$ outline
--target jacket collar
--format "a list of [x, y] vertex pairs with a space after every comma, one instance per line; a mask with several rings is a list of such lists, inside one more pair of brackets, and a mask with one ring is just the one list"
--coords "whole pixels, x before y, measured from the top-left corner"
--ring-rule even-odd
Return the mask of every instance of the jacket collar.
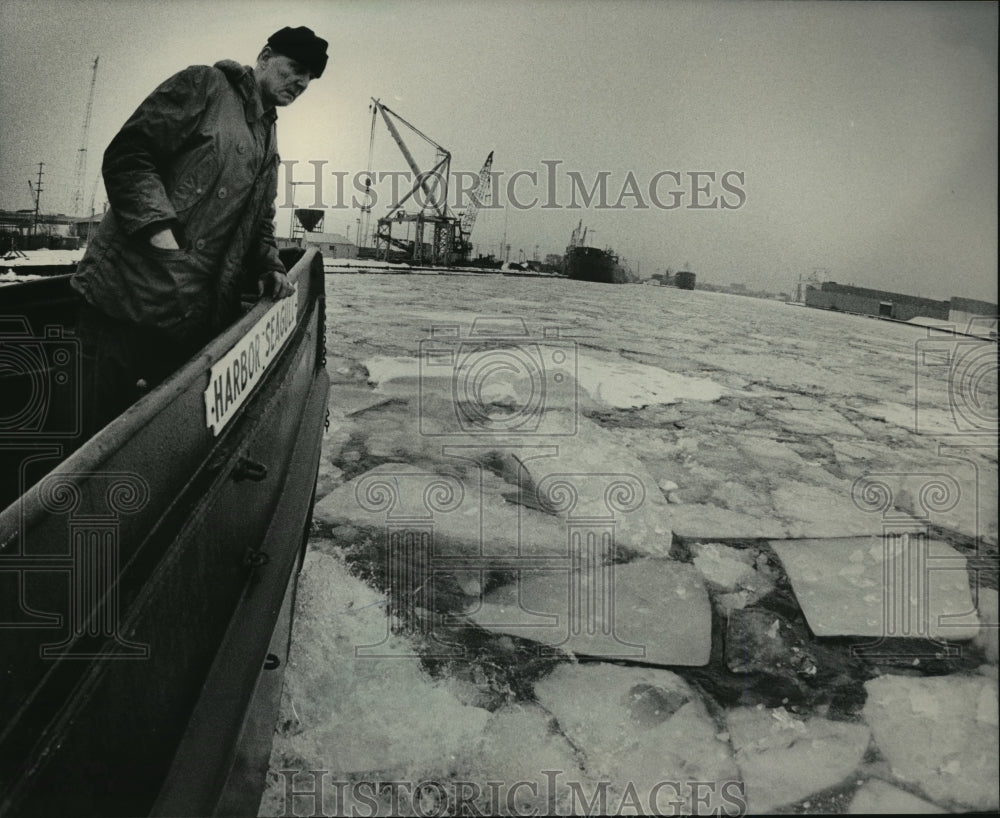
[[274, 108], [265, 111], [261, 98], [258, 85], [254, 76], [252, 67], [243, 65], [233, 60], [223, 60], [216, 63], [214, 67], [221, 70], [243, 101], [247, 123], [253, 123], [263, 119], [268, 124], [274, 123], [277, 118], [277, 112]]

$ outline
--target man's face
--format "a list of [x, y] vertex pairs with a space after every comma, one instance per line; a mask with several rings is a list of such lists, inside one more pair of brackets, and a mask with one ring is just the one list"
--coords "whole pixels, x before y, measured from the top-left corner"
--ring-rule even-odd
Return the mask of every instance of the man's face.
[[268, 50], [262, 55], [255, 72], [264, 107], [277, 107], [289, 105], [307, 88], [312, 76], [308, 68], [291, 58]]

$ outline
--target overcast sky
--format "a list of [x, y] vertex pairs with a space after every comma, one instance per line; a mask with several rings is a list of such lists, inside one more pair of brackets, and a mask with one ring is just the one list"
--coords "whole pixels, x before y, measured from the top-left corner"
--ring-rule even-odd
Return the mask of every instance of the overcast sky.
[[[159, 82], [187, 65], [230, 58], [251, 64], [268, 34], [285, 25], [307, 25], [332, 42], [328, 71], [278, 120], [281, 157], [297, 161], [295, 181], [313, 180], [311, 161], [322, 163], [327, 232], [357, 233], [358, 210], [351, 207], [351, 182], [369, 163], [370, 97], [376, 97], [452, 153], [452, 170], [475, 174], [492, 149], [500, 202], [480, 214], [472, 240], [481, 252], [497, 252], [505, 233], [514, 258], [562, 251], [581, 218], [595, 245], [611, 247], [643, 276], [689, 265], [702, 281], [792, 292], [800, 275], [939, 298], [962, 296], [997, 301], [997, 4], [989, 3], [638, 2], [534, 2], [274, 2], [158, 0], [0, 0], [0, 209], [28, 208], [34, 204], [28, 184], [44, 161], [42, 210], [69, 210], [94, 57], [100, 56], [88, 147], [87, 200], [105, 201], [97, 181], [101, 153], [122, 122]], [[377, 123], [373, 169], [386, 172], [406, 167], [383, 124]], [[404, 132], [421, 168], [430, 169], [434, 150]], [[296, 205], [314, 205], [315, 190], [297, 186]], [[345, 174], [345, 207], [337, 207], [336, 173]], [[391, 197], [388, 181], [378, 187], [377, 216]], [[288, 210], [278, 214], [279, 234], [288, 231]]]

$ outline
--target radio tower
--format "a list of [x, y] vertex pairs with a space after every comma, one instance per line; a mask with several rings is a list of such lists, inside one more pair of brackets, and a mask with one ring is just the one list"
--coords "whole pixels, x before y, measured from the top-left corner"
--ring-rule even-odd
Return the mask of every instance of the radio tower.
[[86, 167], [87, 163], [87, 150], [93, 102], [99, 58], [99, 55], [93, 62], [91, 80], [85, 114], [81, 140], [81, 146], [78, 150], [76, 166], [74, 176], [74, 191], [71, 210], [74, 215], [90, 215], [82, 212], [85, 202]]

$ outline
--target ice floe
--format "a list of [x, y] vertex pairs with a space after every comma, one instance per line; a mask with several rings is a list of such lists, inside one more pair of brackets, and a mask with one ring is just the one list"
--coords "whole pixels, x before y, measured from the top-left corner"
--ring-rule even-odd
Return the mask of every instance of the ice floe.
[[732, 591], [755, 583], [754, 558], [750, 552], [713, 543], [695, 544], [693, 563], [709, 583], [725, 591]]
[[670, 509], [654, 479], [641, 462], [628, 451], [616, 445], [613, 437], [588, 419], [581, 418], [577, 421], [575, 433], [562, 439], [536, 438], [530, 446], [498, 446], [494, 455], [505, 465], [509, 480], [518, 488], [518, 501], [537, 506], [563, 519], [571, 529], [582, 521], [605, 522], [616, 546], [622, 546], [644, 554], [668, 555], [671, 543]]
[[577, 361], [576, 374], [579, 383], [594, 399], [606, 405], [618, 408], [638, 407], [656, 404], [669, 404], [684, 400], [711, 402], [719, 399], [727, 390], [710, 379], [692, 377], [620, 359], [611, 361], [581, 355]]
[[787, 528], [780, 520], [755, 516], [704, 503], [671, 505], [670, 520], [673, 533], [686, 539], [701, 540], [744, 538], [770, 538], [786, 536]]
[[[971, 392], [954, 367], [924, 365], [925, 339], [941, 357], [940, 331], [702, 293], [618, 288], [591, 289], [562, 281], [433, 275], [328, 276], [327, 367], [334, 384], [316, 520], [328, 554], [340, 554], [382, 590], [356, 588], [340, 562], [310, 561], [330, 585], [328, 604], [311, 590], [305, 600], [313, 629], [296, 633], [273, 768], [305, 770], [338, 763], [352, 780], [393, 777], [472, 785], [479, 812], [639, 812], [684, 808], [738, 812], [744, 791], [753, 812], [995, 810], [997, 711], [996, 590], [996, 580], [995, 346], [966, 347], [992, 367]], [[883, 569], [902, 582], [922, 575], [894, 573], [902, 553], [879, 563], [883, 533], [934, 535], [952, 551], [928, 550], [927, 587], [902, 588], [896, 613], [912, 617], [895, 635], [956, 639], [950, 646], [909, 641], [916, 658], [858, 656], [851, 649], [885, 636]], [[646, 497], [639, 507], [606, 515], [607, 476], [631, 474]], [[609, 622], [619, 650], [640, 644], [677, 674], [620, 654], [605, 660]], [[344, 659], [359, 643], [389, 654], [347, 679]], [[456, 639], [459, 654], [443, 663], [428, 654], [437, 636]], [[510, 799], [491, 802], [488, 781], [525, 781]], [[334, 596], [357, 613], [351, 618], [335, 614]], [[402, 545], [403, 562], [390, 564], [390, 543]], [[444, 600], [425, 593], [441, 584], [453, 595]], [[612, 535], [620, 560], [607, 572]], [[550, 490], [559, 481], [573, 485], [561, 498]], [[353, 722], [336, 701], [341, 684]], [[530, 332], [510, 334], [520, 315]], [[484, 304], [497, 313], [476, 324]]]
[[968, 640], [978, 635], [979, 624], [971, 597], [965, 557], [946, 544], [919, 537], [903, 536], [772, 542], [771, 546], [783, 564], [796, 597], [813, 632], [818, 636], [857, 636]]
[[782, 708], [738, 708], [727, 713], [727, 725], [742, 779], [745, 784], [750, 814], [766, 813], [776, 808], [789, 805], [815, 793], [843, 782], [860, 763], [868, 747], [870, 735], [868, 726], [813, 717], [801, 720]]
[[948, 811], [910, 793], [904, 790], [876, 779], [870, 779], [860, 786], [850, 804], [848, 813], [858, 815], [887, 814], [942, 814]]
[[[719, 730], [698, 697], [682, 678], [666, 670], [627, 668], [602, 663], [585, 665], [562, 665], [535, 686], [538, 702], [555, 716], [559, 728], [583, 754], [586, 772], [594, 779], [609, 782], [605, 814], [616, 814], [631, 789], [636, 811], [643, 814], [706, 813], [738, 814], [742, 798], [738, 773], [727, 742], [719, 738]], [[705, 784], [695, 793], [694, 782]]]
[[[388, 538], [391, 531], [401, 531], [415, 537], [426, 536], [427, 547], [439, 554], [478, 556], [502, 562], [511, 558], [544, 555], [566, 555], [567, 535], [563, 525], [551, 515], [505, 502], [499, 497], [481, 494], [476, 487], [452, 475], [438, 473], [403, 463], [385, 463], [340, 486], [316, 504], [313, 518], [328, 525], [348, 524], [373, 530]], [[387, 538], [384, 553], [389, 554]]]
[[494, 815], [569, 814], [573, 804], [573, 787], [587, 794], [597, 786], [582, 768], [575, 748], [554, 725], [551, 713], [534, 703], [508, 705], [492, 714], [481, 735], [467, 745], [455, 766], [455, 778], [467, 783], [466, 790], [480, 794], [469, 798], [470, 814]]
[[[549, 397], [578, 385], [596, 402], [614, 408], [629, 408], [691, 400], [709, 402], [717, 400], [728, 391], [710, 379], [693, 377], [622, 359], [600, 359], [576, 353], [572, 346], [555, 346], [529, 341], [518, 344], [508, 338], [506, 345], [500, 342], [458, 338], [442, 339], [436, 345], [428, 341], [421, 358], [378, 356], [365, 361], [371, 380], [384, 390], [416, 385], [421, 379], [444, 378], [462, 394], [486, 401], [522, 396], [535, 388], [547, 408], [554, 407]], [[476, 389], [462, 389], [465, 384], [476, 384]]]
[[871, 728], [880, 752], [888, 760], [893, 775], [917, 788], [933, 801], [978, 810], [996, 810], [1000, 804], [1000, 792], [997, 788], [997, 771], [1000, 766], [1000, 734], [997, 727], [997, 682], [981, 676], [920, 678], [892, 675], [874, 679], [866, 684], [868, 698], [864, 710], [864, 718]]
[[541, 571], [521, 571], [516, 580], [485, 595], [481, 606], [470, 614], [470, 619], [482, 628], [539, 642], [570, 654], [634, 660], [666, 666], [700, 666], [707, 663], [711, 650], [712, 610], [700, 575], [690, 565], [669, 560], [639, 560], [633, 563], [605, 565], [595, 560], [595, 554], [584, 552], [565, 565]]

